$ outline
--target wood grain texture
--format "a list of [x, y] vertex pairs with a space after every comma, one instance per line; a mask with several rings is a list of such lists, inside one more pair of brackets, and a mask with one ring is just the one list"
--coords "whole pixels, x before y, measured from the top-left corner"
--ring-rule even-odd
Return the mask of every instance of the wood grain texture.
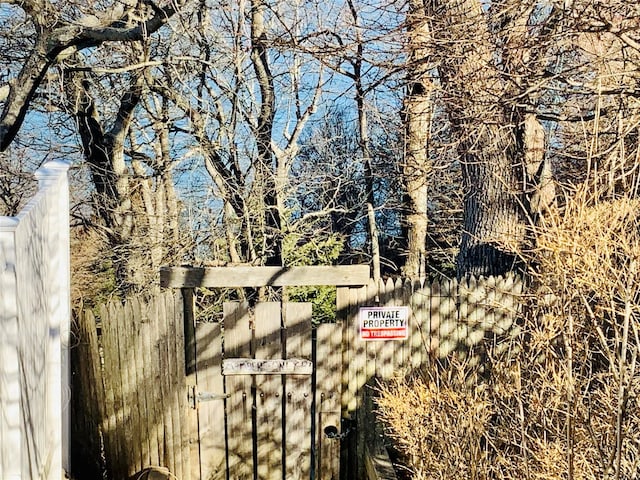
[[[339, 439], [329, 438], [325, 433], [325, 429], [333, 427], [339, 432], [341, 427], [341, 397], [342, 383], [341, 379], [342, 361], [341, 351], [342, 345], [343, 323], [319, 325], [317, 330], [316, 355], [317, 359], [316, 370], [316, 407], [317, 411], [316, 432], [316, 446], [317, 458], [316, 479], [321, 480], [338, 480], [340, 473], [340, 457], [341, 443]], [[344, 296], [339, 295], [339, 306]]]
[[[311, 431], [312, 417], [311, 408], [313, 392], [310, 375], [294, 375], [284, 375], [284, 399], [285, 403], [284, 414], [284, 431], [285, 443], [284, 466], [285, 478], [293, 478], [303, 480], [310, 479], [311, 469]], [[312, 354], [311, 349], [312, 307], [311, 303], [286, 303], [282, 305], [285, 346], [284, 356], [288, 359], [293, 357], [307, 361], [312, 366], [311, 360]]]
[[[231, 376], [225, 378], [225, 393], [230, 396], [226, 400], [228, 465], [229, 478], [240, 480], [253, 480], [254, 463], [252, 427], [252, 421], [254, 402], [251, 377], [241, 376]], [[251, 358], [252, 354], [252, 333], [248, 303], [224, 303], [223, 308], [223, 322], [225, 335], [224, 356]]]
[[[283, 476], [283, 431], [282, 427], [283, 401], [283, 380], [281, 375], [256, 375], [255, 379], [256, 401], [256, 421], [257, 465], [258, 480], [281, 480]], [[255, 310], [255, 356], [260, 359], [281, 358], [283, 354], [281, 335], [280, 302], [263, 302], [257, 304]]]
[[[201, 402], [195, 401], [198, 414], [200, 451], [201, 457], [201, 479], [222, 480], [226, 478], [226, 447], [225, 430], [224, 399]], [[194, 366], [197, 370], [197, 393], [208, 393], [222, 396], [225, 391], [221, 372], [222, 346], [221, 327], [218, 322], [212, 323], [199, 323], [196, 328], [196, 336], [197, 362]], [[225, 307], [225, 318], [235, 313]], [[247, 344], [247, 354], [249, 349]]]
[[281, 286], [316, 286], [323, 285], [350, 286], [366, 284], [369, 278], [369, 267], [365, 265], [353, 266], [319, 266], [297, 267], [255, 267], [247, 266], [225, 267], [162, 267], [160, 274], [161, 287], [168, 288], [184, 288], [207, 287], [207, 288]]

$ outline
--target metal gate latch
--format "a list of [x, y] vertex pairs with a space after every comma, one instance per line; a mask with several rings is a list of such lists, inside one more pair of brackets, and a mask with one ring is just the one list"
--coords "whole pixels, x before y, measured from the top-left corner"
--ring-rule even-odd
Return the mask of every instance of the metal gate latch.
[[227, 398], [230, 398], [230, 394], [217, 394], [210, 392], [198, 392], [196, 386], [189, 386], [188, 393], [188, 401], [192, 408], [196, 409], [197, 403], [210, 401], [217, 400], [223, 400]]
[[324, 433], [327, 438], [332, 439], [342, 440], [347, 437], [354, 428], [348, 427], [343, 433], [339, 433], [337, 426], [330, 425], [324, 428]]

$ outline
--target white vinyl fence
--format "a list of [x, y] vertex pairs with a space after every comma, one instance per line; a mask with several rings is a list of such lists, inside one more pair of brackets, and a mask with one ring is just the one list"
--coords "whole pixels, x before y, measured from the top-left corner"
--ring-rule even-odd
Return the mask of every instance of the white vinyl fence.
[[69, 323], [70, 319], [69, 224], [68, 163], [56, 161], [47, 163], [34, 174], [39, 182], [38, 191], [17, 217], [0, 217], [0, 480], [52, 479], [60, 480], [68, 470], [69, 400]]

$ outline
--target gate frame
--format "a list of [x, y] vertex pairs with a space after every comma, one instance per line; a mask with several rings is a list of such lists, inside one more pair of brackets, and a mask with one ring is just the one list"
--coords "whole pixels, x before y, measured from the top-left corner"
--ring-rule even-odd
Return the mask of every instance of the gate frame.
[[[335, 333], [326, 339], [318, 338], [318, 351], [324, 346], [321, 342], [325, 340], [342, 345], [343, 341], [342, 336], [345, 324], [349, 317], [349, 288], [366, 286], [370, 279], [370, 269], [368, 265], [354, 265], [350, 266], [313, 266], [291, 267], [265, 266], [193, 267], [161, 267], [160, 272], [160, 284], [162, 288], [180, 288], [184, 299], [185, 360], [188, 374], [195, 370], [196, 358], [196, 331], [194, 297], [194, 288], [251, 288], [274, 287], [319, 286], [333, 286], [337, 287], [336, 304], [336, 322], [339, 326], [340, 338], [335, 338]], [[322, 442], [325, 436], [322, 432], [315, 432], [312, 427], [312, 457], [319, 457], [321, 463], [318, 467], [329, 474], [326, 478], [340, 478], [341, 443], [331, 437], [329, 442]], [[322, 425], [340, 426], [342, 419], [342, 399], [340, 394], [321, 396], [317, 394], [314, 400], [315, 409], [312, 413], [312, 425], [317, 425], [322, 414]], [[342, 389], [341, 367], [338, 371], [339, 377], [333, 386]], [[325, 361], [324, 367], [330, 371], [337, 366]], [[318, 406], [320, 401], [326, 406], [321, 412]], [[316, 478], [313, 466], [311, 478]], [[312, 465], [316, 463], [316, 458], [312, 458]], [[198, 451], [198, 464], [201, 456]]]

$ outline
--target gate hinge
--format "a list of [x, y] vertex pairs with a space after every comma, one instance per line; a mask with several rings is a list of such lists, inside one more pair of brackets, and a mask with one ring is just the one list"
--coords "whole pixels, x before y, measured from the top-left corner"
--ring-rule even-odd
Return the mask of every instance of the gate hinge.
[[215, 400], [223, 400], [231, 396], [228, 394], [217, 394], [209, 392], [200, 392], [197, 390], [197, 386], [193, 385], [188, 387], [188, 393], [187, 391], [188, 402], [191, 408], [196, 409], [197, 407], [197, 403]]

